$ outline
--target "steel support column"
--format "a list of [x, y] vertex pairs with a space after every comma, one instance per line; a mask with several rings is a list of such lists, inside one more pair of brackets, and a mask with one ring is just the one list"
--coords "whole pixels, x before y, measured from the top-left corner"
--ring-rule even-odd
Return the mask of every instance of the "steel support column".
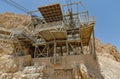
[[94, 59], [96, 59], [96, 50], [95, 46], [96, 48], [95, 43], [95, 34], [93, 29], [93, 44], [94, 52], [93, 56], [94, 54]]

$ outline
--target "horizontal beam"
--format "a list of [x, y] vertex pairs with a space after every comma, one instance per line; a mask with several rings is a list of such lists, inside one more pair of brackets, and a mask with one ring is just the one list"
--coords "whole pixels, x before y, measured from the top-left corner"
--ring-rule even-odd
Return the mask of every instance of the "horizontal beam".
[[[81, 14], [88, 13], [88, 11], [84, 11], [86, 12], [80, 12], [72, 14], [73, 16]], [[66, 14], [68, 15], [62, 15], [65, 17], [70, 16], [70, 14]]]
[[62, 7], [74, 5], [78, 4], [82, 4], [82, 2], [74, 2], [76, 3], [66, 4], [62, 5]]

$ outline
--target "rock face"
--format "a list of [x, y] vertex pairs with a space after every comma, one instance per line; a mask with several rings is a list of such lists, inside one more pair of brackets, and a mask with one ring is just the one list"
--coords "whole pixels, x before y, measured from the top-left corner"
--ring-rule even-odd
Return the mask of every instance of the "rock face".
[[0, 57], [0, 72], [7, 73], [13, 73], [17, 71], [18, 71], [18, 62], [17, 64], [16, 60], [14, 60], [13, 56], [9, 55], [4, 55]]
[[14, 47], [12, 43], [13, 42], [1, 41], [0, 42], [0, 55], [8, 55], [13, 54], [13, 52], [14, 48], [13, 50]]
[[101, 74], [103, 75], [104, 79], [120, 79], [120, 63], [110, 58], [102, 56], [98, 56], [100, 68]]
[[22, 70], [24, 71], [20, 71], [13, 74], [13, 79], [20, 79], [18, 78], [23, 79], [43, 79], [44, 73], [44, 69], [45, 71], [44, 66], [29, 66], [27, 67], [26, 67]]
[[77, 79], [90, 79], [89, 72], [88, 74], [87, 67], [83, 64], [78, 65], [80, 66], [76, 65], [74, 66], [73, 69], [74, 78]]
[[[0, 27], [2, 27], [8, 29], [22, 29], [26, 26], [27, 27], [31, 22], [31, 18], [27, 16], [23, 15], [16, 14], [12, 13], [3, 13], [5, 14], [0, 14]], [[1, 55], [6, 54], [12, 54], [13, 52], [13, 47], [12, 42], [6, 42], [0, 41], [0, 55], [3, 54]]]
[[98, 56], [101, 55], [99, 56], [104, 56], [108, 58], [110, 58], [116, 61], [120, 62], [120, 54], [116, 47], [108, 43], [109, 44], [102, 44], [97, 38], [95, 42], [96, 42], [96, 51]]
[[[43, 78], [45, 71], [45, 67], [43, 66], [27, 66], [31, 64], [26, 62], [32, 62], [31, 61], [31, 58], [28, 56], [27, 56], [23, 58], [20, 59], [23, 59], [23, 62], [25, 62], [28, 64], [23, 63], [19, 62], [19, 59], [17, 59], [11, 55], [4, 55], [0, 57], [0, 79], [43, 79]], [[21, 67], [24, 69], [19, 69], [20, 64], [22, 64], [22, 66], [23, 66], [25, 67]], [[25, 60], [26, 59], [30, 59], [30, 60]]]
[[12, 75], [13, 77], [12, 73], [4, 73], [0, 75], [0, 79], [12, 79]]
[[30, 21], [31, 23], [30, 19], [31, 21], [30, 17], [24, 15], [20, 15], [12, 13], [3, 13], [5, 14], [0, 14], [0, 27], [3, 27], [8, 29], [15, 28], [19, 28], [19, 29], [24, 27], [25, 26], [29, 25]]
[[[20, 58], [16, 59], [16, 58], [12, 56], [13, 50], [13, 48], [12, 43], [8, 42], [1, 42], [0, 40], [0, 79], [54, 79], [52, 78], [45, 78], [45, 74], [46, 72], [45, 66], [31, 65], [32, 59], [30, 56], [22, 58], [22, 59]], [[100, 73], [103, 75], [104, 79], [120, 79], [120, 54], [117, 50], [116, 47], [108, 43], [109, 44], [103, 44], [97, 39], [95, 40], [96, 44], [96, 49], [98, 61], [100, 69]], [[12, 29], [16, 28], [19, 29], [23, 28], [31, 23], [31, 18], [27, 16], [21, 15], [10, 13], [6, 13], [4, 14], [0, 14], [0, 27], [3, 27], [8, 29]], [[97, 78], [94, 78], [94, 74], [89, 73], [88, 70], [89, 68], [84, 64], [79, 64], [81, 65], [77, 65], [73, 66], [73, 72], [74, 78], [71, 79], [95, 79]], [[20, 65], [21, 64], [23, 65]]]
[[19, 71], [15, 73], [4, 73], [0, 74], [0, 79], [43, 79], [44, 75], [44, 67], [42, 66], [36, 66], [38, 67], [34, 66], [30, 66], [26, 67], [22, 70], [24, 71]]
[[120, 79], [120, 75], [118, 74], [120, 74], [119, 69], [120, 71], [120, 54], [115, 46], [112, 45], [108, 43], [109, 44], [102, 44], [97, 38], [96, 41], [96, 48], [98, 60], [99, 66], [100, 64], [100, 69], [101, 73], [105, 79]]

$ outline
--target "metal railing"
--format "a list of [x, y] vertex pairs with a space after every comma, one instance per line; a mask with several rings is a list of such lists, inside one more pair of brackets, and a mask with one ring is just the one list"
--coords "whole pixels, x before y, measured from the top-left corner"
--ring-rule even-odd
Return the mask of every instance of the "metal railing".
[[88, 24], [94, 22], [95, 22], [95, 17], [93, 16], [85, 16], [83, 17], [84, 16], [80, 17], [80, 24]]

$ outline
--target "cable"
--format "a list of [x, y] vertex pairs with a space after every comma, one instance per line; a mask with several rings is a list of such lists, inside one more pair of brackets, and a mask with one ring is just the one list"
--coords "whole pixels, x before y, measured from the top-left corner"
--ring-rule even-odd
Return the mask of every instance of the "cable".
[[29, 11], [29, 10], [15, 2], [11, 0], [8, 1], [10, 1], [22, 8], [27, 11]]
[[18, 9], [26, 13], [29, 11], [29, 10], [25, 8], [17, 3], [11, 0], [0, 0]]

